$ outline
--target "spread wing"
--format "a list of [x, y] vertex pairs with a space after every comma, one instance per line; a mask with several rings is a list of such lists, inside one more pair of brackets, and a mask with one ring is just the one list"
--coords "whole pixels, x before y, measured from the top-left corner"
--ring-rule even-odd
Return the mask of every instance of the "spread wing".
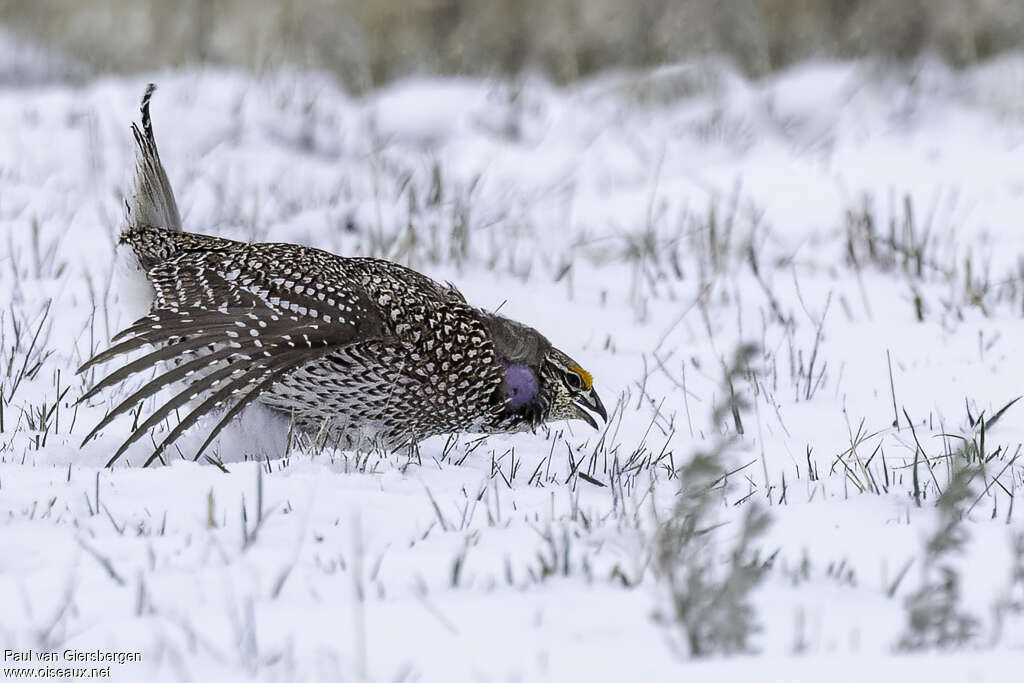
[[[157, 376], [112, 408], [83, 441], [83, 445], [111, 421], [169, 385], [185, 382], [184, 388], [157, 409], [133, 431], [106, 464], [110, 467], [131, 445], [175, 411], [189, 403], [199, 402], [166, 436], [146, 462], [147, 466], [186, 430], [204, 416], [223, 407], [224, 413], [194, 457], [198, 458], [231, 419], [283, 375], [309, 361], [355, 341], [385, 337], [381, 311], [356, 287], [326, 286], [293, 258], [259, 252], [279, 245], [239, 245], [231, 249], [187, 252], [153, 267], [147, 274], [156, 292], [150, 313], [113, 337], [114, 345], [85, 362], [79, 372], [149, 345], [155, 349], [109, 373], [78, 400], [83, 401], [141, 371], [162, 366]], [[294, 281], [253, 267], [269, 260], [275, 267], [271, 273], [288, 272]], [[289, 255], [301, 257], [301, 250]]]

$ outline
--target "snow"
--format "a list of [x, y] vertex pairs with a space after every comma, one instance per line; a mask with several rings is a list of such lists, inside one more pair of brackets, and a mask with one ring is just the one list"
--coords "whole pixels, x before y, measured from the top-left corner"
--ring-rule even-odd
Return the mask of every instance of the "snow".
[[[1024, 439], [1016, 404], [985, 435], [990, 460], [968, 519], [969, 551], [957, 561], [966, 605], [984, 624], [976, 647], [937, 655], [900, 653], [893, 649], [905, 626], [904, 600], [919, 586], [921, 557], [958, 438], [978, 435], [968, 419], [995, 413], [1021, 393], [1024, 284], [1020, 282], [1024, 177], [1023, 55], [958, 72], [925, 60], [912, 74], [856, 63], [809, 63], [754, 84], [713, 62], [604, 76], [563, 89], [531, 77], [514, 82], [416, 79], [355, 99], [318, 73], [247, 74], [210, 68], [101, 79], [80, 86], [14, 81], [0, 85], [0, 408], [0, 648], [141, 651], [144, 661], [113, 666], [114, 680], [679, 680], [1001, 680], [1021, 667], [1019, 616], [996, 630], [992, 606], [1013, 589], [1010, 534], [1021, 526], [1010, 497], [1024, 472], [1014, 456]], [[152, 445], [142, 441], [111, 469], [102, 467], [132, 426], [127, 415], [80, 449], [79, 441], [129, 387], [75, 407], [77, 397], [103, 374], [74, 375], [80, 363], [130, 321], [115, 274], [114, 242], [132, 172], [131, 119], [147, 81], [160, 84], [152, 106], [156, 134], [187, 228], [233, 238], [302, 242], [342, 254], [387, 256], [457, 285], [471, 302], [535, 326], [591, 372], [612, 417], [606, 433], [563, 422], [534, 434], [429, 439], [416, 455], [285, 451], [282, 421], [251, 413], [223, 435], [216, 453], [224, 468], [190, 459], [203, 430], [193, 430], [166, 466], [140, 468]], [[671, 630], [652, 618], [664, 599], [650, 564], [655, 520], [668, 514], [677, 489], [666, 458], [626, 482], [612, 473], [637, 449], [652, 460], [669, 451], [676, 466], [734, 427], [708, 421], [722, 395], [722, 367], [741, 340], [758, 344], [758, 385], [742, 377], [744, 433], [730, 456], [741, 469], [723, 495], [722, 516], [735, 520], [744, 498], [766, 505], [775, 522], [758, 546], [776, 561], [756, 593], [758, 654], [689, 661], [670, 646]], [[909, 249], [924, 243], [922, 272], [869, 257], [863, 241], [849, 258], [850, 225], [867, 209], [882, 251], [891, 231]], [[912, 476], [917, 441], [931, 460], [920, 468], [921, 506], [914, 504]], [[566, 564], [551, 576], [542, 569], [552, 551]], [[910, 206], [915, 236], [903, 232]]]

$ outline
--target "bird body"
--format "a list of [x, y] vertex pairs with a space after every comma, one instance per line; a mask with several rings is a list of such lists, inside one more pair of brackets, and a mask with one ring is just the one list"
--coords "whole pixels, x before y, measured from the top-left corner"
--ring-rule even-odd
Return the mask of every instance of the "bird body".
[[81, 370], [149, 345], [156, 349], [117, 369], [90, 389], [85, 399], [139, 371], [159, 367], [158, 376], [109, 411], [86, 440], [116, 417], [165, 387], [181, 383], [185, 387], [142, 422], [107, 464], [114, 462], [129, 445], [181, 408], [191, 408], [157, 447], [148, 464], [202, 416], [216, 413], [221, 417], [199, 452], [245, 407], [256, 401], [289, 417], [300, 431], [321, 436], [344, 448], [396, 448], [436, 434], [456, 432], [511, 432], [531, 429], [548, 420], [580, 418], [597, 427], [589, 412], [607, 417], [587, 373], [532, 328], [471, 306], [458, 290], [398, 264], [375, 258], [342, 257], [311, 247], [280, 243], [247, 243], [182, 231], [178, 209], [157, 151], [148, 109], [152, 85], [142, 100], [142, 129], [133, 126], [140, 153], [135, 192], [119, 247], [128, 251], [129, 267], [142, 274], [153, 291], [148, 313], [114, 338], [116, 344], [88, 361]]

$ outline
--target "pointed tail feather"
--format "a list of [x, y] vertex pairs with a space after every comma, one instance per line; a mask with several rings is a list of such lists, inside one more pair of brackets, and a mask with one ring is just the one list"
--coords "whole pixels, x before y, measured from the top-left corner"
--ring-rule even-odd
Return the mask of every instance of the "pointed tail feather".
[[128, 222], [130, 227], [154, 227], [177, 231], [182, 229], [181, 219], [174, 195], [164, 168], [161, 162], [153, 130], [149, 108], [152, 95], [156, 88], [155, 84], [149, 84], [141, 101], [141, 128], [133, 123], [132, 128], [138, 149], [138, 156], [134, 194], [128, 206]]

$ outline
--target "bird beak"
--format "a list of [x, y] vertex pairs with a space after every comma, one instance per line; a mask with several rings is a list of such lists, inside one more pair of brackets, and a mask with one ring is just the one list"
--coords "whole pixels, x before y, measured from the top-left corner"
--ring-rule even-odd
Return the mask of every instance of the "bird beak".
[[574, 404], [577, 409], [577, 417], [588, 423], [592, 427], [596, 430], [600, 427], [591, 412], [600, 416], [603, 422], [607, 422], [608, 417], [607, 412], [595, 390], [591, 389], [589, 392], [577, 398]]

